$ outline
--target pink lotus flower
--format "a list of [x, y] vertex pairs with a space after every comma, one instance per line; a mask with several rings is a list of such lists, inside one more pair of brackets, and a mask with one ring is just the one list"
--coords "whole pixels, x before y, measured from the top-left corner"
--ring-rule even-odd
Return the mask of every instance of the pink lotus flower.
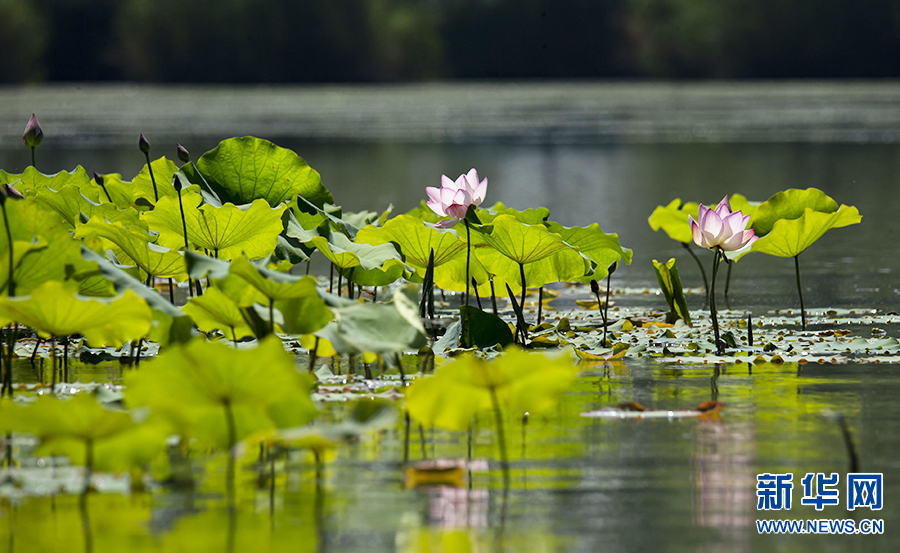
[[727, 195], [717, 206], [714, 210], [700, 204], [699, 209], [699, 221], [695, 221], [692, 216], [689, 216], [693, 240], [698, 246], [709, 249], [718, 247], [725, 251], [736, 251], [749, 246], [758, 238], [754, 230], [746, 228], [751, 216], [744, 216], [741, 211], [731, 212]]
[[468, 173], [460, 176], [455, 182], [446, 176], [442, 174], [442, 185], [440, 189], [433, 187], [426, 187], [426, 192], [430, 199], [426, 203], [437, 215], [451, 217], [452, 219], [440, 222], [436, 225], [442, 228], [452, 227], [461, 219], [465, 218], [469, 205], [479, 206], [485, 198], [487, 186], [487, 178], [479, 182], [476, 169], [472, 168]]

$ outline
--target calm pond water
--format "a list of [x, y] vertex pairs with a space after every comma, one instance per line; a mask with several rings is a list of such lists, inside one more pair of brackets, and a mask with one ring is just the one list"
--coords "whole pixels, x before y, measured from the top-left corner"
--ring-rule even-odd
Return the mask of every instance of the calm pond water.
[[[900, 524], [900, 372], [891, 364], [805, 364], [686, 368], [644, 359], [587, 368], [556, 414], [523, 421], [507, 419], [512, 461], [512, 488], [504, 495], [490, 416], [480, 418], [473, 457], [489, 460], [490, 470], [473, 472], [469, 485], [404, 488], [402, 423], [372, 440], [340, 448], [328, 459], [318, 488], [312, 457], [301, 453], [276, 468], [275, 490], [247, 464], [241, 472], [237, 511], [231, 519], [220, 498], [225, 467], [221, 455], [199, 464], [200, 491], [93, 495], [89, 505], [94, 551], [225, 551], [232, 535], [234, 550], [403, 551], [893, 551], [900, 549], [896, 525]], [[784, 188], [818, 187], [842, 203], [858, 206], [864, 223], [830, 232], [800, 257], [807, 308], [865, 308], [888, 312], [900, 309], [900, 258], [895, 253], [900, 220], [893, 212], [900, 203], [900, 145], [829, 143], [525, 143], [487, 141], [474, 143], [309, 141], [289, 138], [275, 141], [294, 150], [317, 169], [339, 203], [349, 210], [380, 210], [393, 202], [396, 214], [416, 206], [443, 173], [454, 177], [474, 166], [490, 181], [487, 202], [501, 201], [515, 208], [549, 206], [552, 218], [570, 226], [597, 223], [635, 251], [633, 264], [616, 272], [612, 287], [656, 289], [651, 260], [677, 257], [686, 286], [701, 286], [696, 268], [681, 247], [646, 225], [653, 208], [677, 198], [713, 203], [736, 191], [759, 201]], [[85, 546], [76, 496], [27, 499], [15, 510], [5, 501], [0, 512], [0, 551], [76, 551]], [[743, 258], [734, 270], [731, 306], [763, 315], [774, 309], [797, 307], [792, 261], [754, 255]], [[39, 150], [39, 164], [48, 173], [82, 164], [90, 171], [136, 174], [144, 162], [136, 147], [54, 148], [49, 144]], [[843, 413], [857, 448], [862, 472], [884, 472], [884, 509], [847, 511], [844, 485], [849, 459], [840, 427], [827, 413]], [[758, 535], [757, 519], [884, 519], [884, 535]], [[630, 400], [661, 411], [691, 409], [712, 398], [727, 403], [720, 416], [707, 419], [652, 418], [612, 420], [580, 417], [580, 413]], [[795, 474], [792, 511], [756, 511], [756, 474], [765, 472]], [[821, 511], [800, 504], [802, 476], [807, 472], [840, 473], [841, 504]], [[467, 435], [425, 430], [423, 446], [414, 430], [410, 458], [466, 458]], [[118, 382], [121, 366], [75, 367], [75, 376], [83, 381]], [[2, 141], [0, 168], [18, 172], [29, 162], [25, 151]], [[663, 299], [632, 293], [616, 296], [617, 304], [664, 308]], [[225, 136], [191, 138], [184, 143], [196, 157]], [[856, 325], [853, 332], [868, 337], [872, 326]], [[693, 294], [690, 307], [700, 310], [703, 299]], [[897, 327], [887, 326], [887, 336], [900, 337]]]

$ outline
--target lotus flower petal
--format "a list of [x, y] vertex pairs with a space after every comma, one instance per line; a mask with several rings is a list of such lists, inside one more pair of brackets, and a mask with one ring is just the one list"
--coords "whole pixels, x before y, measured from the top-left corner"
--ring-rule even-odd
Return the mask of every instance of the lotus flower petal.
[[429, 200], [426, 205], [438, 215], [453, 217], [453, 220], [440, 228], [446, 228], [455, 225], [457, 220], [465, 217], [470, 205], [477, 206], [481, 204], [486, 196], [487, 182], [486, 178], [479, 182], [477, 170], [473, 168], [467, 173], [461, 175], [454, 181], [445, 175], [441, 176], [441, 188], [425, 187]]
[[701, 204], [699, 208], [699, 216], [697, 222], [689, 215], [689, 220], [693, 240], [698, 246], [709, 249], [719, 247], [723, 250], [729, 252], [739, 250], [757, 239], [753, 230], [745, 230], [751, 216], [746, 216], [739, 210], [731, 213], [727, 195], [713, 210]]

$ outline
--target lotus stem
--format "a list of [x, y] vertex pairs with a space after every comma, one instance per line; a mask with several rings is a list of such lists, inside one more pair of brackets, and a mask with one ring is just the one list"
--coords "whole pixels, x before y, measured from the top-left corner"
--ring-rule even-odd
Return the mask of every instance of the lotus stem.
[[714, 249], [714, 259], [711, 284], [709, 290], [708, 301], [710, 309], [713, 327], [716, 350], [718, 356], [724, 353], [720, 340], [720, 336], [715, 301], [715, 283], [719, 266], [721, 253], [720, 249], [717, 245]]
[[411, 422], [410, 417], [408, 411], [405, 415], [404, 445], [403, 462], [404, 466], [408, 462], [409, 456], [409, 452], [410, 430]]
[[542, 315], [542, 308], [544, 288], [542, 285], [539, 290], [538, 306], [537, 319], [537, 325], [541, 325]]
[[31, 164], [36, 170], [35, 157], [35, 148], [33, 145], [31, 148]]
[[471, 279], [472, 283], [472, 286], [476, 296], [476, 299], [479, 310], [483, 310], [483, 309], [480, 297], [477, 286], [477, 281], [473, 278]]
[[495, 387], [492, 385], [489, 390], [497, 428], [498, 443], [500, 451], [501, 461], [501, 466], [503, 473], [504, 489], [508, 491], [510, 483], [509, 466], [505, 437], [503, 419], [496, 393]]
[[752, 319], [752, 314], [748, 314], [747, 321], [747, 332], [748, 344], [751, 348], [753, 346], [753, 342]]
[[604, 309], [604, 328], [603, 343], [604, 347], [608, 347], [608, 340], [607, 335], [609, 324], [608, 314], [610, 298], [611, 286], [611, 273], [607, 275], [607, 280], [606, 301], [603, 307]]
[[[152, 166], [149, 155], [149, 150], [145, 152], [145, 157], [147, 161], [147, 165], [151, 179], [152, 184], [154, 193], [155, 202], [159, 201], [157, 186], [152, 168]], [[180, 191], [179, 194], [180, 197]]]
[[343, 277], [342, 272], [339, 267], [338, 269], [337, 290], [337, 296], [340, 297], [341, 295], [341, 291], [343, 284]]
[[317, 351], [319, 343], [319, 339], [318, 335], [315, 339], [313, 348], [309, 352], [309, 371], [312, 372], [315, 370], [315, 362], [317, 358]]
[[709, 288], [709, 284], [707, 278], [704, 268], [698, 257], [692, 249], [689, 243], [682, 243], [682, 245], [694, 259], [701, 272], [704, 284], [704, 290], [708, 292]]
[[524, 319], [524, 306], [526, 294], [526, 283], [524, 265], [525, 264], [519, 263], [521, 284], [522, 288], [520, 304], [520, 309], [523, 314]]
[[801, 316], [801, 329], [805, 331], [806, 325], [806, 321], [805, 310], [802, 292], [802, 288], [800, 278], [799, 258], [799, 254], [794, 256], [795, 264], [795, 268], [796, 280], [799, 298], [800, 302]]
[[[176, 187], [178, 195], [179, 206], [183, 230], [185, 248], [185, 252], [190, 251], [184, 211], [183, 206], [183, 202], [181, 194], [181, 185], [179, 177], [176, 175], [175, 177], [177, 185]], [[189, 297], [194, 297], [193, 282], [189, 275], [188, 280]]]
[[270, 329], [273, 334], [275, 333], [274, 328], [274, 299], [270, 298], [269, 301], [269, 309], [270, 325]]
[[331, 293], [333, 292], [334, 269], [334, 264], [332, 263], [330, 264], [329, 277], [329, 285], [328, 292]]
[[724, 297], [728, 300], [730, 284], [730, 280], [732, 271], [733, 263], [731, 262], [726, 263], [728, 266], [726, 278], [726, 283], [724, 291]]
[[495, 292], [494, 287], [493, 277], [491, 277], [489, 281], [490, 282], [491, 296], [493, 315], [497, 315], [498, 312]]
[[86, 553], [91, 553], [93, 550], [92, 535], [87, 503], [88, 495], [93, 469], [93, 444], [92, 440], [88, 439], [85, 444], [86, 452], [86, 459], [84, 489], [79, 499], [79, 508], [81, 516], [83, 533]]
[[234, 482], [235, 474], [235, 456], [234, 449], [237, 441], [236, 434], [236, 425], [230, 399], [224, 399], [222, 403], [225, 411], [226, 422], [228, 430], [228, 462], [226, 472], [226, 491], [229, 504], [232, 508], [234, 506], [235, 492]]
[[849, 459], [849, 467], [848, 472], [854, 473], [859, 472], [859, 460], [857, 451], [851, 434], [845, 418], [842, 413], [839, 413], [835, 416], [840, 427]]
[[470, 257], [471, 253], [470, 230], [470, 225], [468, 219], [464, 219], [464, 223], [466, 228], [466, 247], [467, 251], [466, 258], [466, 271], [465, 275], [466, 285], [466, 291], [464, 301], [464, 305], [469, 305], [470, 268]]

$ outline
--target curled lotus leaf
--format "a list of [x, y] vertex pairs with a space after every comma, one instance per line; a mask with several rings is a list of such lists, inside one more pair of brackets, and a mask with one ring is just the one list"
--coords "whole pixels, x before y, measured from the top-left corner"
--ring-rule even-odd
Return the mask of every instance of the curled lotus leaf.
[[239, 305], [216, 287], [209, 287], [202, 296], [191, 298], [186, 305], [182, 307], [182, 311], [190, 317], [201, 331], [210, 332], [217, 329], [222, 331], [225, 336], [234, 340], [253, 335], [253, 331], [245, 321]]
[[174, 278], [180, 281], [186, 280], [187, 276], [184, 258], [179, 252], [151, 243], [149, 234], [138, 231], [127, 230], [121, 222], [111, 223], [102, 219], [98, 216], [94, 216], [87, 223], [77, 226], [75, 233], [76, 238], [100, 237], [114, 244], [146, 274], [161, 278]]
[[807, 209], [823, 213], [832, 213], [837, 211], [840, 207], [837, 202], [820, 190], [815, 188], [810, 188], [805, 190], [791, 189], [779, 192], [758, 206], [750, 221], [750, 228], [754, 229], [757, 236], [762, 237], [771, 232], [776, 222], [782, 219], [798, 219], [803, 216]]
[[699, 215], [699, 204], [695, 202], [683, 203], [680, 199], [676, 199], [665, 206], [658, 206], [649, 217], [648, 221], [651, 227], [655, 232], [661, 229], [672, 239], [684, 243], [689, 243], [693, 242], [689, 221], [689, 215], [697, 219]]
[[587, 227], [567, 227], [555, 222], [548, 222], [547, 227], [553, 233], [559, 234], [567, 243], [578, 248], [581, 253], [593, 262], [594, 266], [592, 274], [581, 277], [581, 280], [588, 281], [592, 279], [600, 280], [606, 277], [608, 273], [608, 268], [612, 263], [623, 260], [630, 265], [633, 253], [631, 249], [621, 247], [617, 234], [608, 234], [603, 232], [597, 223], [592, 224]]
[[[131, 182], [133, 201], [143, 199], [148, 204], [152, 205], [156, 203], [154, 193], [153, 180], [150, 175], [150, 168], [152, 168], [156, 186], [157, 193], [160, 198], [166, 196], [177, 197], [178, 193], [172, 185], [174, 176], [178, 169], [175, 163], [164, 157], [151, 161], [149, 168], [146, 163], [139, 174], [135, 176]], [[196, 192], [197, 188], [194, 184], [184, 190], [191, 188]]]
[[237, 137], [222, 141], [213, 149], [205, 153], [197, 162], [196, 167], [223, 203], [246, 204], [262, 198], [272, 207], [290, 201], [299, 195], [320, 207], [333, 201], [331, 194], [322, 184], [318, 173], [293, 151], [279, 147], [268, 141], [253, 137]]
[[427, 226], [420, 219], [404, 214], [386, 221], [381, 227], [367, 226], [361, 229], [357, 235], [357, 242], [376, 245], [394, 243], [398, 246], [406, 263], [414, 267], [419, 275], [424, 275], [432, 251], [434, 251], [434, 267], [439, 267], [465, 251], [466, 243], [457, 236], [455, 232]]
[[753, 243], [751, 251], [759, 252], [780, 257], [793, 257], [798, 255], [820, 238], [825, 232], [833, 228], [838, 228], [858, 223], [862, 220], [856, 207], [842, 205], [838, 210], [830, 213], [815, 211], [810, 208], [806, 208], [802, 216], [795, 219], [781, 219], [776, 221], [770, 232]]

